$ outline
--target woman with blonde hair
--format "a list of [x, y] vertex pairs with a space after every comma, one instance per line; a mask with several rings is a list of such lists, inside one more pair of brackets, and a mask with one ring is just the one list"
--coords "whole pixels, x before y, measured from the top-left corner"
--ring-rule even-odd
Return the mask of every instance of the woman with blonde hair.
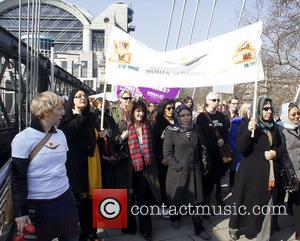
[[229, 180], [230, 192], [234, 185], [235, 176], [240, 164], [240, 162], [242, 158], [242, 154], [238, 152], [237, 147], [237, 138], [240, 125], [245, 121], [249, 120], [251, 117], [251, 104], [246, 102], [241, 105], [239, 112], [239, 116], [232, 118], [231, 122], [231, 126], [230, 126], [228, 138], [231, 152], [232, 152], [235, 158], [230, 168], [230, 176]]
[[80, 230], [74, 197], [70, 187], [65, 165], [67, 157], [68, 146], [64, 133], [56, 128], [60, 121], [64, 112], [63, 105], [64, 101], [61, 97], [50, 91], [46, 91], [39, 94], [32, 100], [30, 108], [33, 118], [30, 126], [15, 136], [12, 142], [12, 192], [15, 216], [18, 232], [22, 234], [24, 227], [32, 223], [36, 226], [36, 236], [38, 241], [47, 241], [56, 238], [60, 241], [77, 241], [79, 237], [79, 230]]

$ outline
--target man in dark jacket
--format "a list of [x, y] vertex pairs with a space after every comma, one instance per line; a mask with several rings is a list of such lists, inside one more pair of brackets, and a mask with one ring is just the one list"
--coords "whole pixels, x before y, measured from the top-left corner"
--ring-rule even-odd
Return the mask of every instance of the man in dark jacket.
[[[206, 204], [209, 204], [214, 185], [216, 185], [216, 200], [218, 204], [223, 205], [221, 186], [221, 177], [225, 174], [226, 168], [222, 160], [219, 147], [222, 147], [227, 141], [229, 125], [226, 116], [217, 110], [218, 105], [220, 101], [219, 94], [210, 91], [206, 97], [207, 106], [204, 112], [200, 113], [196, 119], [196, 123], [201, 130], [204, 136], [207, 145], [208, 151], [211, 161], [211, 169], [209, 173], [204, 178], [204, 190], [205, 200]], [[216, 131], [219, 133], [219, 137], [216, 136]]]

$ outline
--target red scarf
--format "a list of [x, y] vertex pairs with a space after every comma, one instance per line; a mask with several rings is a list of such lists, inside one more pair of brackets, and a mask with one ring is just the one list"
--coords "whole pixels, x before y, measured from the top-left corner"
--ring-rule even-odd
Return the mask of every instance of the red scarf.
[[139, 142], [137, 133], [133, 124], [130, 124], [128, 128], [129, 130], [128, 143], [133, 166], [135, 171], [139, 171], [143, 170], [145, 166], [147, 166], [151, 165], [152, 161], [152, 146], [151, 131], [150, 133], [148, 122], [147, 124], [146, 122], [142, 124], [142, 136], [143, 144], [140, 145]]

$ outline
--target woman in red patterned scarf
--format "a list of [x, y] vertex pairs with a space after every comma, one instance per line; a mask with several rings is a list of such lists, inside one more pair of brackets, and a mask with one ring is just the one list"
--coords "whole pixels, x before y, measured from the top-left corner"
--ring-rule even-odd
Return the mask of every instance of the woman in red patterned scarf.
[[[133, 173], [132, 184], [136, 199], [136, 202], [139, 207], [150, 204], [149, 200], [153, 199], [152, 194], [160, 204], [160, 192], [157, 171], [156, 164], [154, 160], [152, 144], [152, 136], [150, 124], [147, 119], [147, 109], [145, 103], [140, 100], [130, 103], [127, 120], [129, 121], [128, 129], [129, 133], [128, 140], [130, 155], [132, 161]], [[150, 215], [139, 215], [139, 230], [140, 232], [146, 240], [152, 240], [152, 224]]]

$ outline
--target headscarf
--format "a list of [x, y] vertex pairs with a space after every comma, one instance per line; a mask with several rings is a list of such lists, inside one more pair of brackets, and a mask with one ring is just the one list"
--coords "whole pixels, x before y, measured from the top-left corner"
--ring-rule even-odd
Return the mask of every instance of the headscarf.
[[[174, 126], [169, 128], [172, 130], [180, 132], [187, 132], [193, 129], [192, 115], [192, 111], [191, 110], [187, 105], [183, 104], [177, 107], [174, 112]], [[191, 115], [191, 119], [190, 123], [186, 126], [182, 125], [181, 121], [180, 120], [179, 114], [180, 114], [182, 110], [188, 110]]]
[[290, 103], [284, 103], [281, 107], [281, 111], [280, 120], [277, 124], [284, 127], [284, 128], [291, 129], [297, 129], [300, 125], [300, 123], [299, 122], [296, 126], [292, 121], [290, 121], [289, 117], [289, 113], [290, 109], [289, 107], [292, 103], [296, 107], [298, 106], [292, 102], [288, 102]]
[[258, 99], [258, 101], [256, 115], [256, 122], [261, 128], [265, 128], [270, 129], [273, 127], [274, 123], [273, 116], [273, 112], [271, 118], [269, 121], [264, 120], [263, 117], [263, 108], [266, 103], [266, 102], [270, 102], [272, 108], [272, 100], [273, 99], [262, 96], [259, 96]]
[[[257, 124], [261, 127], [263, 132], [264, 132], [267, 136], [271, 147], [273, 143], [273, 141], [271, 131], [270, 129], [272, 129], [274, 125], [273, 115], [271, 115], [271, 119], [268, 121], [264, 120], [263, 117], [263, 109], [264, 105], [269, 101], [272, 108], [272, 99], [266, 97], [260, 96], [258, 99], [257, 112], [256, 116], [256, 120]], [[274, 164], [273, 160], [269, 160], [269, 174], [268, 189], [269, 191], [273, 189], [275, 186], [275, 181]]]

